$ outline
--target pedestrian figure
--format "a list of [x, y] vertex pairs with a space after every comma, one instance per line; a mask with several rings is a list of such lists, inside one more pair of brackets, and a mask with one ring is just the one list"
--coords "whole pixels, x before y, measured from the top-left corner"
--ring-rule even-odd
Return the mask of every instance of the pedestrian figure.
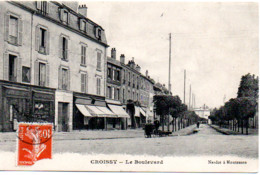
[[158, 134], [158, 131], [160, 124], [159, 120], [156, 119], [154, 122], [155, 130], [155, 134]]
[[146, 134], [147, 138], [151, 138], [152, 130], [153, 132], [153, 127], [152, 122], [151, 124], [149, 120], [148, 122], [145, 126], [145, 136]]
[[197, 122], [197, 128], [199, 128], [200, 122]]

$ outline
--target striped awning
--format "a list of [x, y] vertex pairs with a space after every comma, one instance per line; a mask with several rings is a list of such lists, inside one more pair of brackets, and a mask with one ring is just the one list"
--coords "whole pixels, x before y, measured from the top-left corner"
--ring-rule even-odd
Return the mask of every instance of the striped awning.
[[116, 114], [117, 114], [118, 117], [125, 118], [130, 118], [130, 117], [127, 113], [123, 108], [121, 105], [116, 105], [108, 104], [109, 108]]

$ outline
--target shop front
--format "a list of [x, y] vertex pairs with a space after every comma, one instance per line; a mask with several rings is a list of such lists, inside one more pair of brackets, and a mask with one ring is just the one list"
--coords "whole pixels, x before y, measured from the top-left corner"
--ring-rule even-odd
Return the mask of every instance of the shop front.
[[112, 127], [114, 122], [115, 124], [117, 121], [118, 116], [112, 112], [112, 111], [107, 108], [106, 103], [104, 97], [88, 95], [84, 94], [75, 93], [74, 96], [74, 101], [75, 107], [74, 107], [73, 128], [74, 130], [89, 129], [104, 129], [106, 130], [110, 128], [110, 125], [107, 123], [112, 123]]
[[[122, 104], [118, 101], [110, 100], [106, 100], [107, 105], [112, 112], [115, 113], [118, 117], [119, 118], [114, 118], [114, 121], [112, 123], [112, 128], [120, 129], [125, 130], [123, 129], [127, 129], [127, 119], [130, 119], [130, 116], [128, 114], [123, 108]], [[109, 125], [109, 122], [108, 123]]]
[[54, 123], [54, 110], [55, 90], [53, 89], [21, 84], [20, 83], [16, 83], [5, 81], [0, 81], [0, 116], [1, 114], [0, 121], [0, 131], [8, 132], [12, 131], [16, 131], [18, 127], [18, 122], [29, 122], [50, 123]]

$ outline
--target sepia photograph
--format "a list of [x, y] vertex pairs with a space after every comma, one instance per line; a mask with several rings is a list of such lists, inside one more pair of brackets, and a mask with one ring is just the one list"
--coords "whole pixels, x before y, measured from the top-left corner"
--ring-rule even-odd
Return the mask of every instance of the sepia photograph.
[[118, 1], [30, 1], [0, 1], [0, 171], [14, 171], [125, 172], [219, 172], [253, 173], [258, 172], [258, 134], [259, 122], [258, 118], [259, 80], [259, 12], [258, 1], [225, 2], [131, 1], [124, 0]]

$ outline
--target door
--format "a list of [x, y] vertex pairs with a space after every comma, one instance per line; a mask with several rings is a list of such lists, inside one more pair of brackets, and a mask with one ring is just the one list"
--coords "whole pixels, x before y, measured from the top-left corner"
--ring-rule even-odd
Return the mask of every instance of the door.
[[67, 132], [68, 130], [68, 103], [58, 103], [58, 131], [60, 131]]

